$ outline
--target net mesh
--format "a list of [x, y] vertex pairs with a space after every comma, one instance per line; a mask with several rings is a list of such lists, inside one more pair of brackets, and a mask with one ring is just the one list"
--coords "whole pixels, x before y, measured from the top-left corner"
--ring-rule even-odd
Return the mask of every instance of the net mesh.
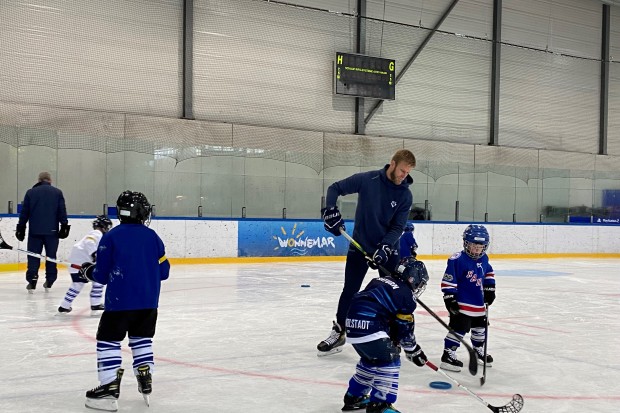
[[412, 150], [418, 159], [417, 169], [435, 180], [447, 175], [469, 173], [492, 173], [514, 177], [526, 183], [530, 180], [542, 178], [557, 177], [573, 177], [592, 178], [594, 170], [611, 175], [618, 174], [617, 158], [578, 153], [529, 149], [477, 146], [461, 144], [304, 131], [219, 123], [143, 117], [124, 114], [124, 137], [96, 136], [92, 129], [82, 127], [81, 132], [64, 128], [61, 121], [48, 120], [46, 129], [1, 125], [0, 130], [0, 141], [15, 148], [44, 147], [54, 150], [80, 150], [107, 154], [133, 152], [159, 158], [171, 158], [177, 164], [191, 159], [224, 156], [240, 158], [266, 159], [305, 166], [319, 174], [328, 168], [345, 166], [367, 168], [383, 166], [397, 150], [404, 148]]
[[[245, 203], [225, 187], [215, 189], [211, 174], [244, 175], [233, 168], [249, 162], [260, 169], [261, 158], [272, 166], [263, 182], [259, 179], [235, 180], [237, 192], [292, 193], [294, 187], [312, 187], [316, 193], [324, 193], [323, 172], [330, 170], [328, 179], [339, 178], [343, 170], [381, 168], [399, 148], [411, 149], [419, 161], [415, 173], [424, 175], [428, 183], [443, 181], [450, 189], [463, 182], [461, 175], [474, 174], [474, 185], [491, 175], [514, 178], [515, 185], [548, 178], [618, 179], [620, 165], [616, 157], [597, 156], [599, 62], [511, 45], [502, 45], [502, 87], [499, 144], [516, 147], [489, 147], [490, 40], [438, 31], [398, 82], [397, 99], [380, 107], [366, 125], [366, 136], [353, 135], [355, 100], [332, 93], [333, 61], [336, 51], [354, 51], [357, 20], [355, 15], [257, 0], [198, 0], [194, 2], [194, 116], [208, 121], [181, 120], [180, 24], [182, 15], [178, 0], [145, 1], [138, 14], [133, 3], [113, 0], [114, 7], [99, 6], [97, 18], [84, 19], [91, 10], [76, 3], [66, 5], [75, 24], [92, 24], [92, 37], [81, 39], [61, 20], [51, 21], [45, 56], [54, 70], [42, 70], [41, 59], [24, 56], [36, 56], [42, 45], [11, 37], [6, 44], [11, 56], [3, 61], [9, 83], [0, 94], [0, 144], [8, 146], [10, 155], [0, 154], [0, 160], [35, 167], [63, 162], [65, 153], [79, 151], [80, 158], [111, 175], [117, 167], [129, 172], [120, 179], [92, 175], [98, 186], [136, 185], [154, 193], [160, 180], [168, 182], [163, 197], [176, 205], [199, 185], [205, 190], [190, 201], [202, 204], [205, 193], [217, 192], [231, 210]], [[365, 18], [365, 54], [395, 59], [397, 75], [429, 34], [429, 28]], [[618, 73], [620, 61], [610, 61], [609, 151], [618, 155]], [[14, 0], [5, 9], [10, 37], [24, 31], [28, 17]], [[91, 45], [95, 35], [102, 46], [89, 61], [76, 60], [72, 52]], [[211, 157], [230, 167], [231, 174], [203, 161]], [[378, 101], [365, 98], [366, 116]], [[20, 182], [4, 192], [16, 192], [27, 184]], [[185, 183], [185, 193], [174, 192]], [[24, 173], [16, 165], [15, 176]]]
[[[340, 4], [340, 12], [277, 1], [195, 1], [194, 106], [196, 116], [213, 122], [189, 122], [177, 119], [122, 114], [135, 110], [148, 115], [169, 116], [153, 109], [162, 103], [174, 101], [166, 106], [180, 108], [179, 90], [170, 89], [171, 78], [179, 79], [179, 26], [165, 21], [165, 15], [180, 16], [179, 2], [164, 0], [150, 2], [138, 16], [130, 4], [114, 0], [115, 7], [102, 9], [91, 31], [101, 37], [102, 58], [79, 65], [67, 53], [66, 46], [82, 47], [79, 39], [63, 36], [68, 29], [61, 21], [51, 23], [57, 42], [48, 44], [53, 64], [68, 74], [60, 77], [38, 72], [37, 106], [1, 104], [0, 141], [15, 147], [39, 146], [59, 150], [72, 149], [111, 154], [130, 152], [173, 159], [177, 163], [196, 158], [219, 156], [261, 158], [306, 166], [318, 174], [325, 169], [340, 166], [366, 167], [383, 165], [397, 149], [410, 147], [434, 179], [468, 169], [475, 164], [477, 172], [491, 171], [503, 174], [512, 173], [525, 182], [535, 176], [530, 169], [541, 165], [523, 164], [518, 152], [505, 151], [512, 163], [502, 162], [502, 151], [486, 160], [482, 151], [473, 158], [473, 151], [465, 146], [486, 144], [488, 132], [490, 49], [488, 39], [437, 31], [406, 72], [404, 66], [432, 31], [421, 25], [424, 3], [419, 8], [420, 26], [372, 18], [362, 19], [365, 30], [365, 54], [395, 59], [399, 79], [397, 101], [385, 103], [366, 124], [366, 133], [383, 138], [350, 135], [353, 124], [353, 99], [334, 95], [331, 83], [335, 51], [354, 51], [357, 21], [354, 5]], [[584, 94], [584, 90], [566, 85], [582, 84], [573, 80], [581, 77], [588, 80], [587, 97], [592, 100], [598, 85], [589, 74], [597, 72], [598, 61], [554, 54], [547, 51], [504, 45], [505, 71], [522, 73], [516, 82], [507, 79], [502, 100], [501, 143], [549, 150], [568, 145], [576, 152], [594, 152], [598, 122], [583, 106], [582, 99], [569, 99], [571, 93]], [[524, 93], [523, 87], [548, 90], [544, 108], [556, 111], [566, 110], [568, 102], [580, 115], [564, 115], [560, 135], [556, 122], [541, 123], [538, 118], [556, 113], [540, 113], [538, 104], [523, 104], [538, 93]], [[133, 42], [119, 53], [116, 44], [125, 37], [107, 25], [123, 13], [132, 23]], [[62, 95], [62, 91], [75, 91], [84, 69], [92, 76], [88, 88], [79, 88], [94, 106], [85, 105], [77, 94]], [[166, 51], [157, 58], [133, 47], [151, 39]], [[10, 20], [16, 30], [30, 18], [14, 2], [5, 12], [24, 19]], [[48, 101], [60, 101], [71, 107], [80, 107], [91, 110], [49, 109]], [[67, 5], [76, 17], [88, 13], [88, 8]], [[565, 169], [574, 169], [569, 154], [559, 154], [557, 160], [566, 158]], [[366, 116], [378, 100], [366, 99]], [[124, 66], [136, 68], [136, 73], [121, 73]], [[97, 103], [119, 111], [108, 114]], [[35, 53], [37, 45], [27, 43], [26, 50]], [[214, 50], [227, 50], [228, 58], [218, 55]], [[130, 77], [138, 73], [145, 79], [140, 82]], [[524, 111], [537, 109], [536, 117]], [[537, 76], [531, 76], [523, 69], [533, 70]], [[588, 144], [578, 143], [585, 135]], [[104, 59], [111, 52], [116, 59]], [[612, 73], [618, 62], [612, 61]], [[143, 111], [145, 103], [153, 107]], [[419, 14], [414, 6], [409, 12]]]

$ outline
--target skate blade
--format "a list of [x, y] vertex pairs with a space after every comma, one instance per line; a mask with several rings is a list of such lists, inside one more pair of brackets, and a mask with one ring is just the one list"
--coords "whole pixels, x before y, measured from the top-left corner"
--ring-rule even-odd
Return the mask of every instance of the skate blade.
[[460, 372], [462, 368], [460, 367], [454, 366], [450, 364], [441, 362], [443, 363], [439, 367], [443, 370], [454, 372]]
[[[483, 361], [479, 359], [478, 358], [478, 363], [481, 367], [482, 366], [484, 365], [484, 361]], [[488, 363], [486, 364], [487, 368], [488, 368], [492, 367], [492, 363]]]
[[146, 405], [150, 407], [150, 395], [144, 394], [142, 394], [143, 396], [144, 401]]
[[104, 310], [91, 310], [90, 316], [93, 317], [100, 317], [102, 315], [103, 311]]
[[353, 407], [349, 407], [345, 406], [340, 410], [343, 411], [352, 411], [365, 410], [366, 408], [366, 406]]
[[330, 355], [335, 354], [342, 352], [344, 346], [338, 346], [340, 347], [336, 347], [331, 350], [327, 351], [318, 351], [317, 354], [318, 357], [322, 357]]
[[118, 400], [114, 398], [110, 397], [108, 398], [94, 399], [86, 398], [85, 406], [92, 409], [96, 410], [109, 411], [114, 412], [118, 411]]

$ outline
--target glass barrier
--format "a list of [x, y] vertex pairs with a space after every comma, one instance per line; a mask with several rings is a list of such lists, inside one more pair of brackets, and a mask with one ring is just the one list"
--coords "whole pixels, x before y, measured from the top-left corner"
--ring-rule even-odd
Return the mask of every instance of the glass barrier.
[[[589, 222], [596, 217], [614, 217], [620, 213], [620, 170], [590, 170], [547, 168], [521, 166], [518, 158], [503, 157], [502, 164], [476, 161], [476, 145], [471, 163], [436, 160], [435, 151], [442, 149], [443, 142], [436, 142], [432, 152], [422, 143], [416, 151], [416, 141], [317, 133], [295, 147], [290, 141], [279, 151], [277, 135], [274, 142], [252, 141], [252, 133], [244, 129], [245, 146], [235, 146], [235, 128], [225, 129], [224, 136], [230, 135], [230, 145], [178, 141], [172, 136], [168, 141], [155, 143], [133, 137], [123, 139], [81, 135], [76, 141], [67, 140], [58, 130], [1, 126], [0, 134], [0, 212], [16, 213], [26, 191], [35, 184], [38, 173], [45, 170], [52, 173], [54, 184], [64, 191], [69, 215], [93, 215], [102, 213], [104, 204], [114, 206], [117, 195], [126, 189], [142, 191], [155, 206], [157, 216], [191, 217], [316, 219], [320, 217], [321, 202], [329, 185], [355, 173], [379, 168], [388, 162], [396, 147], [412, 147], [419, 163], [410, 174], [415, 182], [411, 188], [414, 198], [410, 219], [419, 220], [472, 222]], [[339, 198], [339, 206], [345, 218], [353, 219], [358, 197], [354, 194]], [[331, 151], [317, 154], [316, 147], [327, 148]]]

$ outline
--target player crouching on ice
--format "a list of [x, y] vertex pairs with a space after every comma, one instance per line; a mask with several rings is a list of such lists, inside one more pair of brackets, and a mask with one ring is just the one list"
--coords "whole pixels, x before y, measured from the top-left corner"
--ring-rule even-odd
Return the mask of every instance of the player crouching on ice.
[[401, 347], [404, 351], [407, 359], [419, 366], [424, 366], [427, 358], [415, 339], [413, 313], [416, 307], [416, 299], [424, 290], [429, 277], [424, 263], [411, 257], [402, 260], [394, 275], [372, 279], [364, 290], [355, 294], [347, 314], [346, 329], [347, 342], [351, 344], [360, 356], [355, 373], [350, 380], [348, 389], [344, 397], [343, 411], [366, 409], [366, 413], [399, 413], [392, 405], [397, 400]]
[[154, 363], [152, 340], [155, 333], [161, 282], [169, 277], [170, 264], [166, 258], [164, 244], [154, 230], [148, 228], [151, 212], [151, 206], [145, 196], [139, 192], [125, 191], [118, 197], [117, 206], [120, 225], [103, 235], [98, 248], [96, 265], [89, 262], [83, 263], [80, 272], [87, 279], [107, 286], [105, 294], [105, 308], [101, 317], [96, 335], [98, 376], [101, 385], [86, 392], [86, 407], [109, 411], [117, 411], [121, 380], [124, 370], [122, 369], [121, 344], [127, 333], [133, 358], [133, 370], [138, 382], [138, 390], [148, 405], [152, 388], [152, 374]]
[[[490, 306], [495, 299], [495, 281], [493, 269], [486, 254], [490, 241], [490, 237], [486, 228], [481, 225], [468, 225], [463, 234], [463, 250], [451, 256], [448, 260], [446, 269], [441, 284], [445, 305], [449, 313], [449, 326], [462, 338], [471, 328], [471, 342], [478, 355], [478, 364], [484, 364], [484, 346], [486, 339], [486, 328], [487, 324], [485, 304]], [[441, 369], [459, 372], [464, 365], [456, 356], [456, 351], [460, 345], [459, 340], [449, 331], [444, 341]], [[487, 353], [486, 358], [486, 366], [490, 368], [494, 359]]]
[[[69, 262], [79, 265], [90, 260], [95, 261], [97, 248], [103, 235], [109, 231], [113, 225], [110, 219], [103, 215], [98, 215], [92, 223], [92, 230], [74, 245], [69, 256]], [[79, 294], [87, 282], [79, 272], [71, 267], [68, 268], [72, 279], [72, 283], [67, 291], [63, 300], [58, 308], [58, 314], [65, 314], [72, 311], [72, 303]], [[104, 308], [102, 300], [103, 285], [93, 281], [90, 293], [90, 300], [92, 315], [99, 315]]]

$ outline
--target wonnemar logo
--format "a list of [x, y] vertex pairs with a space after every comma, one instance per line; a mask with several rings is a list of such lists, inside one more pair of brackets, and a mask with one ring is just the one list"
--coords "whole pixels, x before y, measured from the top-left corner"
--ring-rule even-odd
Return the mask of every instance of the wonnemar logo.
[[311, 249], [320, 248], [318, 249], [332, 248], [336, 248], [334, 241], [334, 237], [330, 236], [311, 236], [307, 235], [305, 230], [297, 228], [299, 224], [295, 223], [289, 233], [284, 227], [280, 227], [281, 235], [273, 235], [272, 237], [277, 243], [273, 250], [277, 250], [284, 249], [292, 255], [307, 255]]

